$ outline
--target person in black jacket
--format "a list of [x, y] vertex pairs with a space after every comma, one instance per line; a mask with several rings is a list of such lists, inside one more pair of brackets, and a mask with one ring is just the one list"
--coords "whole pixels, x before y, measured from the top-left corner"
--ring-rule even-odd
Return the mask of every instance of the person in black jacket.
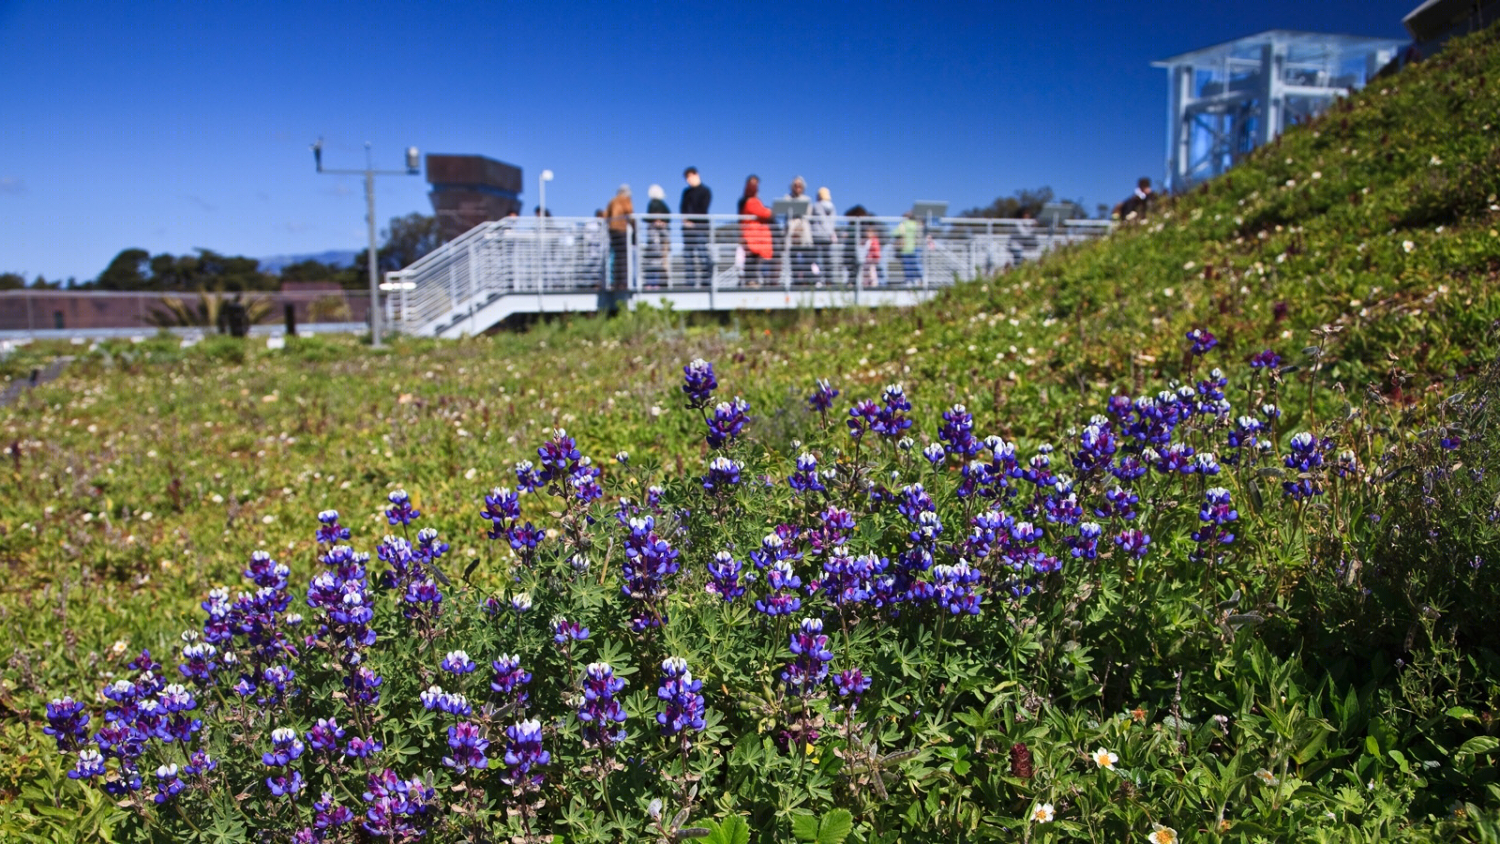
[[1132, 214], [1138, 219], [1148, 216], [1156, 196], [1152, 190], [1151, 181], [1148, 177], [1142, 177], [1138, 182], [1138, 186], [1132, 195], [1114, 209], [1113, 217], [1120, 220], [1130, 219]]
[[682, 230], [684, 246], [684, 265], [685, 281], [688, 286], [709, 286], [713, 272], [713, 260], [708, 247], [711, 222], [705, 215], [709, 213], [712, 197], [712, 191], [703, 184], [696, 167], [688, 167], [683, 174], [688, 186], [683, 190], [678, 213], [684, 215]]

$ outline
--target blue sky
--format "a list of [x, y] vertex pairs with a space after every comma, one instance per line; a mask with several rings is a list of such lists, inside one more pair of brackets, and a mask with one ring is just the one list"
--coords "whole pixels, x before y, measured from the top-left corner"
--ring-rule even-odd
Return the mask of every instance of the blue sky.
[[[523, 167], [527, 208], [536, 203], [536, 174], [549, 167], [548, 205], [558, 214], [592, 214], [625, 181], [643, 198], [650, 182], [662, 183], [675, 204], [684, 166], [696, 164], [715, 193], [714, 212], [730, 212], [745, 174], [758, 173], [774, 196], [797, 174], [831, 190], [840, 209], [860, 202], [878, 213], [900, 213], [915, 199], [947, 199], [956, 210], [1043, 183], [1092, 207], [1121, 200], [1139, 176], [1163, 172], [1166, 76], [1149, 61], [1274, 27], [1404, 38], [1400, 18], [1417, 0], [1331, 0], [928, 3], [833, 2], [701, 4], [631, 3], [47, 2], [0, 0], [0, 271], [91, 279], [124, 247], [181, 253], [199, 246], [252, 257], [359, 247], [365, 240], [360, 179], [315, 175], [307, 144], [323, 135], [329, 167], [362, 167], [364, 141], [373, 141], [377, 166], [398, 169], [407, 144], [432, 152], [485, 154]], [[422, 177], [378, 179], [378, 219], [430, 209]]]

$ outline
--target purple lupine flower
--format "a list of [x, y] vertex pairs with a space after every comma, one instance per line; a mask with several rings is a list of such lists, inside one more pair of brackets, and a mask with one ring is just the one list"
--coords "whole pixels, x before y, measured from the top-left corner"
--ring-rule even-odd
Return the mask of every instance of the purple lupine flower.
[[316, 532], [315, 538], [319, 544], [334, 545], [342, 541], [347, 541], [351, 535], [349, 529], [339, 524], [339, 511], [330, 509], [323, 511], [318, 514], [319, 527]]
[[826, 679], [833, 656], [828, 647], [828, 636], [823, 634], [823, 625], [821, 619], [809, 617], [802, 620], [797, 631], [791, 633], [790, 650], [795, 657], [779, 675], [793, 692], [805, 697]]
[[[1355, 451], [1346, 448], [1336, 456], [1334, 462], [1334, 471], [1337, 477], [1344, 479], [1358, 476], [1359, 464]], [[1476, 476], [1475, 481], [1480, 480], [1483, 476]]]
[[596, 745], [604, 750], [626, 739], [626, 732], [623, 727], [615, 728], [626, 720], [626, 715], [616, 696], [626, 687], [626, 681], [615, 676], [612, 667], [606, 663], [596, 662], [587, 666], [583, 683], [583, 700], [577, 711], [577, 716], [583, 724], [583, 736], [585, 741]]
[[694, 732], [701, 731], [705, 725], [704, 716], [705, 702], [701, 693], [702, 681], [693, 678], [685, 660], [679, 657], [669, 657], [661, 663], [662, 677], [656, 696], [665, 703], [665, 709], [656, 716], [664, 735], [675, 735], [685, 730]]
[[442, 763], [462, 775], [470, 769], [484, 769], [488, 767], [488, 759], [485, 753], [489, 745], [489, 741], [483, 737], [478, 726], [470, 722], [460, 722], [448, 728], [448, 743], [450, 754], [442, 758]]
[[828, 411], [832, 408], [834, 400], [840, 394], [839, 390], [832, 388], [828, 380], [824, 379], [817, 379], [813, 392], [807, 397], [806, 401], [809, 407], [825, 417]]
[[603, 492], [598, 483], [598, 479], [601, 474], [601, 470], [591, 465], [590, 459], [586, 456], [580, 459], [579, 464], [568, 476], [568, 483], [573, 492], [574, 499], [583, 504], [589, 504], [603, 497]]
[[1129, 483], [1142, 477], [1148, 472], [1148, 467], [1139, 456], [1132, 454], [1127, 454], [1119, 457], [1117, 461], [1110, 466], [1108, 470], [1119, 482]]
[[1253, 417], [1242, 415], [1235, 419], [1227, 435], [1227, 446], [1230, 451], [1225, 458], [1225, 462], [1231, 465], [1238, 465], [1241, 458], [1241, 449], [1254, 448], [1257, 444], [1257, 435], [1263, 428], [1262, 423]]
[[1139, 513], [1134, 509], [1139, 500], [1139, 496], [1135, 493], [1118, 486], [1105, 492], [1105, 503], [1102, 507], [1094, 508], [1094, 514], [1100, 518], [1118, 518], [1128, 521], [1135, 519]]
[[938, 435], [944, 446], [945, 452], [966, 460], [976, 455], [983, 446], [973, 435], [974, 419], [962, 404], [956, 404], [942, 414], [943, 423]]
[[[855, 519], [847, 510], [837, 507], [830, 507], [819, 515], [820, 525], [808, 533], [808, 541], [814, 554], [828, 554], [844, 545], [855, 527]], [[799, 553], [787, 559], [801, 559]], [[785, 551], [785, 542], [777, 550]]]
[[393, 770], [387, 769], [379, 774], [372, 774], [369, 779], [369, 788], [360, 796], [366, 805], [365, 819], [360, 825], [373, 838], [396, 841], [408, 841], [423, 837], [435, 806], [436, 791], [420, 779], [402, 780]]
[[642, 519], [631, 519], [629, 525], [630, 533], [625, 542], [625, 559], [621, 568], [624, 581], [621, 592], [640, 604], [635, 610], [631, 625], [637, 632], [659, 626], [666, 620], [659, 604], [666, 593], [666, 578], [677, 573], [679, 552], [656, 533], [654, 519], [649, 516]]
[[1127, 529], [1114, 537], [1112, 541], [1126, 553], [1138, 559], [1142, 558], [1146, 555], [1151, 540], [1150, 536], [1139, 530]]
[[515, 464], [514, 471], [517, 481], [518, 490], [522, 492], [536, 492], [544, 487], [545, 481], [532, 462], [523, 460]]
[[1199, 510], [1199, 518], [1202, 525], [1199, 530], [1193, 532], [1192, 537], [1198, 547], [1191, 555], [1196, 560], [1211, 560], [1215, 547], [1234, 543], [1235, 535], [1224, 528], [1238, 519], [1238, 513], [1233, 506], [1230, 491], [1217, 487], [1206, 490], [1204, 506]]
[[314, 803], [314, 829], [326, 837], [330, 831], [352, 824], [355, 820], [355, 816], [352, 810], [337, 803], [332, 792], [325, 791], [319, 800]]
[[707, 564], [710, 581], [706, 588], [711, 592], [718, 595], [726, 602], [731, 602], [746, 591], [740, 580], [743, 565], [726, 549], [717, 552], [712, 560]]
[[510, 529], [520, 518], [520, 496], [503, 487], [493, 487], [484, 498], [484, 509], [479, 515], [490, 523], [489, 536], [490, 540], [498, 540], [505, 537]]
[[708, 428], [707, 443], [712, 448], [721, 448], [735, 441], [739, 436], [748, 420], [749, 403], [737, 396], [733, 401], [719, 403], [715, 406], [712, 415], [705, 420]]
[[925, 459], [934, 467], [940, 465], [946, 460], [947, 454], [947, 450], [944, 444], [940, 443], [932, 443], [923, 448], [922, 453]]
[[741, 465], [735, 461], [721, 455], [713, 458], [709, 463], [707, 475], [702, 478], [702, 488], [711, 493], [726, 493], [732, 491], [732, 488], [740, 483]]
[[543, 776], [532, 769], [550, 764], [550, 755], [543, 747], [543, 736], [540, 722], [534, 719], [521, 721], [506, 729], [508, 740], [503, 759], [508, 771], [500, 777], [505, 784], [514, 786], [519, 785], [540, 786]]
[[213, 771], [217, 766], [217, 762], [204, 750], [200, 748], [190, 755], [188, 764], [183, 768], [183, 772], [189, 776], [202, 777]]
[[339, 742], [345, 737], [345, 731], [333, 718], [323, 719], [319, 718], [315, 724], [305, 735], [307, 744], [314, 752], [322, 754], [336, 754], [340, 752]]
[[872, 684], [871, 678], [866, 677], [860, 668], [856, 667], [839, 672], [833, 678], [836, 694], [847, 701], [847, 706], [850, 711], [857, 709], [863, 695], [868, 691]]
[[70, 695], [50, 701], [46, 706], [46, 719], [49, 725], [43, 728], [43, 733], [54, 737], [59, 752], [67, 752], [77, 748], [83, 739], [87, 737], [87, 725], [91, 718], [86, 712], [82, 703], [75, 701]]
[[165, 804], [187, 787], [179, 776], [179, 767], [175, 764], [163, 764], [156, 769], [157, 791], [152, 800], [159, 805]]
[[589, 628], [583, 626], [577, 622], [568, 620], [559, 616], [552, 619], [551, 627], [555, 644], [565, 646], [574, 641], [583, 641], [588, 639], [590, 634]]
[[456, 716], [464, 717], [472, 714], [472, 707], [464, 694], [447, 692], [437, 685], [432, 685], [425, 691], [420, 693], [419, 698], [426, 710], [431, 711], [437, 711]]
[[66, 773], [70, 779], [90, 779], [106, 775], [105, 759], [99, 751], [93, 748], [85, 748], [79, 752], [73, 768]]
[[179, 671], [188, 679], [200, 687], [211, 685], [218, 665], [214, 660], [218, 653], [214, 645], [204, 642], [193, 642], [184, 646], [181, 653], [183, 661], [179, 666]]
[[1282, 414], [1280, 408], [1273, 403], [1266, 403], [1261, 405], [1259, 411], [1262, 417], [1269, 422], [1276, 419], [1279, 419]]
[[974, 587], [981, 580], [981, 574], [965, 560], [960, 559], [957, 563], [950, 565], [938, 564], [932, 568], [937, 602], [948, 609], [951, 614], [980, 615], [982, 599]]
[[517, 709], [524, 709], [529, 699], [529, 694], [524, 687], [531, 682], [532, 674], [521, 669], [519, 655], [502, 655], [491, 664], [495, 673], [490, 685], [492, 691], [505, 697], [507, 703]]
[[360, 665], [352, 674], [343, 678], [346, 691], [346, 700], [358, 706], [371, 706], [379, 702], [380, 696], [378, 689], [383, 683], [383, 679], [374, 673], [368, 666]]
[[887, 386], [882, 395], [882, 405], [870, 430], [890, 440], [899, 439], [912, 424], [912, 420], [904, 416], [912, 407], [901, 384], [892, 384]]
[[848, 412], [849, 418], [846, 423], [851, 437], [858, 440], [866, 431], [873, 430], [878, 423], [882, 408], [872, 400], [864, 399], [855, 403]]
[[1102, 528], [1099, 524], [1092, 522], [1084, 522], [1078, 525], [1078, 535], [1066, 537], [1064, 541], [1069, 546], [1072, 557], [1076, 559], [1093, 560], [1097, 558], [1097, 547], [1098, 541], [1102, 534]]
[[802, 586], [802, 582], [793, 571], [790, 564], [782, 559], [774, 562], [765, 570], [767, 587], [769, 591], [765, 597], [754, 602], [755, 610], [771, 617], [787, 615], [800, 609], [800, 600], [795, 591]]
[[781, 523], [774, 531], [763, 538], [760, 548], [750, 553], [751, 560], [757, 568], [762, 570], [776, 561], [785, 561], [794, 563], [802, 559], [803, 555], [797, 548], [796, 543], [800, 536], [799, 528]]
[[356, 736], [349, 738], [343, 754], [350, 759], [365, 759], [382, 750], [384, 745], [379, 741], [374, 739], [367, 739]]
[[443, 599], [441, 591], [434, 580], [430, 578], [425, 578], [420, 581], [411, 583], [407, 588], [403, 596], [403, 601], [406, 606], [402, 614], [409, 618], [425, 615], [438, 616], [441, 612], [441, 603]]
[[850, 556], [841, 548], [831, 553], [823, 566], [825, 574], [820, 587], [832, 600], [836, 607], [868, 601], [874, 594], [876, 578], [887, 568], [887, 560], [874, 554]]
[[1451, 434], [1444, 436], [1439, 439], [1439, 445], [1442, 450], [1455, 450], [1461, 446], [1463, 442], [1462, 437], [1455, 434]]
[[1085, 427], [1080, 435], [1078, 449], [1072, 457], [1073, 466], [1081, 472], [1087, 474], [1108, 466], [1113, 459], [1118, 447], [1116, 439], [1109, 428], [1106, 420], [1101, 420], [1106, 424], [1092, 423]]
[[1324, 462], [1323, 452], [1329, 447], [1329, 443], [1320, 441], [1309, 432], [1299, 432], [1289, 440], [1289, 452], [1284, 458], [1284, 465], [1301, 476], [1296, 481], [1283, 481], [1283, 488], [1286, 495], [1295, 501], [1301, 501], [1322, 494], [1321, 484], [1317, 483], [1316, 475], [1320, 473]]
[[1202, 356], [1218, 345], [1218, 340], [1212, 333], [1200, 328], [1195, 328], [1187, 332], [1186, 339], [1192, 342], [1191, 354]]
[[298, 739], [296, 731], [290, 728], [283, 727], [274, 729], [271, 735], [273, 747], [271, 751], [263, 754], [262, 759], [263, 764], [268, 767], [282, 767], [286, 766], [300, 757], [304, 748], [303, 743]]
[[477, 667], [464, 650], [456, 650], [446, 654], [440, 665], [443, 670], [455, 674], [466, 674], [474, 671]]
[[819, 478], [817, 458], [811, 454], [804, 452], [796, 459], [796, 469], [788, 478], [788, 484], [793, 491], [799, 493], [818, 492], [825, 491], [825, 487]]
[[700, 409], [708, 407], [712, 401], [712, 393], [718, 386], [712, 363], [698, 357], [683, 367], [684, 382], [681, 388], [687, 399], [687, 408]]
[[1270, 348], [1253, 354], [1249, 360], [1249, 364], [1252, 369], [1260, 369], [1264, 368], [1274, 370], [1279, 368], [1282, 362], [1282, 357]]
[[399, 525], [408, 526], [420, 516], [420, 512], [412, 507], [409, 496], [404, 489], [397, 489], [389, 494], [388, 497], [391, 507], [387, 509], [385, 514], [391, 526]]
[[541, 467], [540, 478], [544, 483], [570, 475], [578, 466], [582, 457], [575, 440], [564, 429], [559, 428], [553, 430], [553, 437], [537, 449]]

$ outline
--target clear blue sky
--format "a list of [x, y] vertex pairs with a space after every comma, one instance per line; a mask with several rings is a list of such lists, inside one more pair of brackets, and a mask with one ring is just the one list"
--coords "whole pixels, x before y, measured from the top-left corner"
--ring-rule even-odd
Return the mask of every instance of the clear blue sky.
[[[591, 214], [625, 181], [642, 197], [652, 181], [665, 185], [674, 207], [685, 165], [698, 165], [715, 194], [714, 212], [730, 212], [745, 174], [758, 173], [774, 196], [797, 174], [831, 190], [840, 209], [858, 202], [880, 213], [899, 213], [915, 199], [947, 199], [955, 210], [1041, 184], [1093, 206], [1123, 199], [1137, 176], [1163, 174], [1166, 75], [1149, 61], [1274, 27], [1404, 38], [1399, 20], [1418, 0], [1327, 0], [930, 3], [608, 3], [72, 2], [68, 0], [0, 0], [0, 270], [90, 279], [126, 246], [179, 253], [198, 247], [254, 256], [361, 247], [365, 240], [360, 179], [315, 175], [308, 143], [324, 135], [329, 167], [362, 167], [364, 141], [374, 142], [377, 166], [399, 168], [403, 149], [488, 155], [524, 168], [528, 209], [536, 202], [536, 176], [544, 167], [556, 171], [547, 202], [559, 214]], [[431, 209], [422, 177], [379, 179], [378, 218]]]

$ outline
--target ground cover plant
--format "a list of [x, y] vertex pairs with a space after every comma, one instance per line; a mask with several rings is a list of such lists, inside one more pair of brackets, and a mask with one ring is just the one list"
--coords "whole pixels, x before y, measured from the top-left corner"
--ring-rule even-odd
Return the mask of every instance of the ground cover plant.
[[[1496, 204], [1494, 33], [1483, 33], [1366, 91], [1145, 224], [1024, 271], [958, 289], [906, 314], [839, 313], [696, 327], [669, 313], [645, 312], [451, 344], [404, 341], [390, 354], [311, 337], [275, 352], [216, 338], [187, 350], [170, 338], [100, 345], [2, 416], [8, 476], [0, 540], [9, 575], [0, 610], [15, 649], [0, 680], [4, 720], [0, 829], [21, 840], [124, 838], [231, 840], [317, 827], [322, 790], [332, 840], [406, 824], [440, 840], [473, 834], [657, 840], [704, 828], [720, 840], [1140, 839], [1494, 839], [1494, 486]], [[684, 393], [684, 363], [700, 356], [716, 363], [712, 400]], [[328, 576], [372, 615], [307, 600], [327, 593]], [[206, 630], [203, 613], [218, 608], [251, 631]], [[841, 394], [808, 402], [820, 377]]]

